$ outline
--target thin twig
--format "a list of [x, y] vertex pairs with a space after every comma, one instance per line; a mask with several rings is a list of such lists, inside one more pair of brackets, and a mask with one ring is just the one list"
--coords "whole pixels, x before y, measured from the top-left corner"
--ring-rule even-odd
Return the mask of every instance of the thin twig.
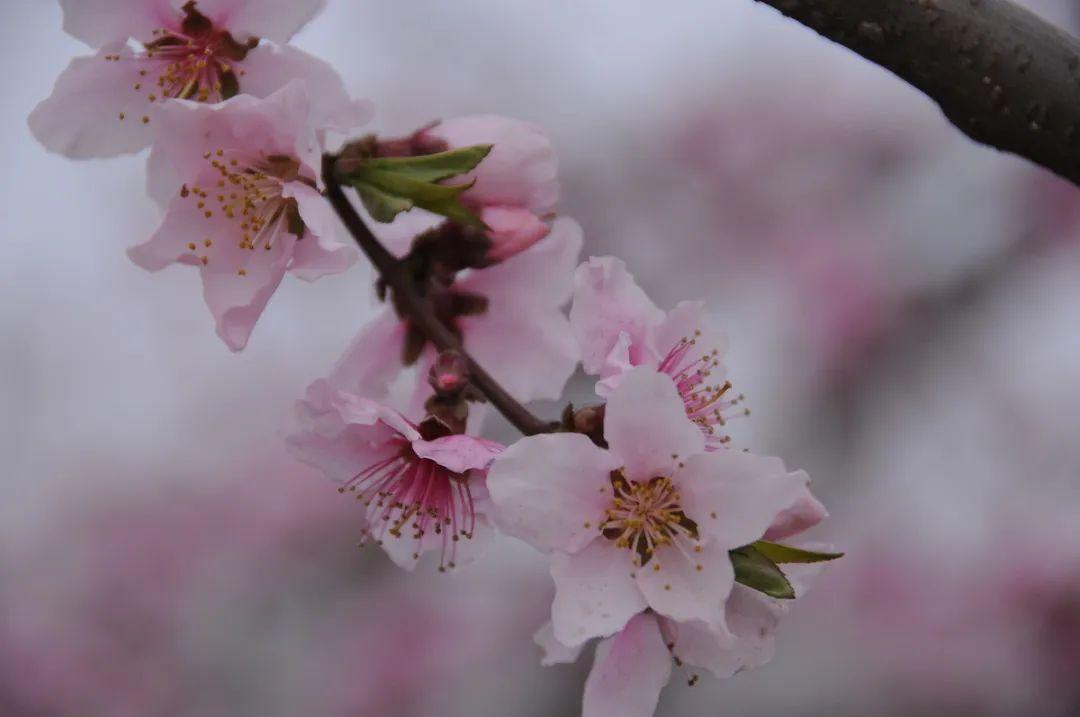
[[758, 0], [892, 72], [933, 99], [957, 128], [978, 142], [1025, 157], [1080, 185], [1080, 40], [1009, 0]]
[[467, 352], [454, 334], [436, 317], [429, 303], [417, 290], [401, 267], [399, 260], [391, 254], [373, 234], [359, 215], [345, 194], [335, 172], [336, 157], [327, 154], [323, 159], [322, 173], [326, 189], [326, 197], [360, 248], [371, 262], [393, 294], [398, 308], [440, 350], [455, 350], [463, 356], [467, 364], [471, 382], [509, 422], [525, 435], [534, 435], [553, 431], [553, 425], [538, 418], [516, 400]]

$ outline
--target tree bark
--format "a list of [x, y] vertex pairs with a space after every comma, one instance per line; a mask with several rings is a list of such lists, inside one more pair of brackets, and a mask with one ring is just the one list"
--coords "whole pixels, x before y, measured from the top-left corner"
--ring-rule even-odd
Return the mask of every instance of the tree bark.
[[897, 75], [937, 102], [949, 120], [968, 136], [981, 143], [1025, 157], [1080, 185], [1080, 42], [1070, 34], [1007, 0], [758, 0]]

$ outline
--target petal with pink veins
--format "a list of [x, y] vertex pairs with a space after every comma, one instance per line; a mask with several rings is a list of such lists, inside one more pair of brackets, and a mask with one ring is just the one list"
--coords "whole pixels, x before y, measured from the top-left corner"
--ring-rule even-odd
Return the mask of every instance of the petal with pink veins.
[[552, 555], [551, 572], [557, 589], [552, 608], [552, 620], [555, 637], [566, 646], [574, 646], [594, 637], [608, 636], [623, 628], [629, 619], [646, 608], [648, 603], [631, 576], [633, 569], [629, 551], [616, 548], [612, 542], [601, 538], [595, 540], [574, 555], [556, 552]]
[[780, 514], [798, 500], [805, 488], [805, 478], [797, 473], [788, 473], [780, 460], [739, 451], [723, 450], [689, 457], [675, 478], [681, 493], [686, 514], [697, 523], [702, 538], [714, 540], [718, 546], [728, 550], [741, 547], [761, 539]]
[[632, 480], [645, 481], [657, 476], [670, 476], [677, 461], [704, 451], [704, 439], [697, 425], [687, 418], [684, 405], [669, 377], [646, 367], [638, 367], [627, 373], [608, 400], [605, 416], [604, 433], [612, 452], [626, 469], [626, 477]]
[[586, 681], [582, 717], [651, 717], [655, 712], [661, 691], [671, 678], [672, 660], [654, 615], [640, 614], [635, 617], [616, 635], [600, 643], [597, 649], [593, 667]]
[[582, 434], [564, 433], [529, 437], [519, 440], [506, 449], [490, 468], [487, 484], [495, 507], [494, 516], [499, 529], [542, 550], [578, 551], [595, 539], [601, 539], [598, 530], [611, 499], [610, 472], [617, 466], [608, 452], [599, 448]]
[[699, 551], [687, 552], [673, 545], [660, 548], [649, 563], [636, 571], [637, 585], [645, 596], [650, 607], [660, 614], [678, 621], [699, 620], [706, 624], [722, 639], [727, 633], [724, 620], [724, 604], [734, 585], [734, 571], [727, 549], [710, 544], [704, 544]]
[[502, 452], [503, 446], [497, 442], [482, 438], [465, 435], [452, 435], [429, 440], [414, 440], [412, 446], [417, 455], [432, 461], [455, 473], [464, 473], [471, 470], [484, 470]]

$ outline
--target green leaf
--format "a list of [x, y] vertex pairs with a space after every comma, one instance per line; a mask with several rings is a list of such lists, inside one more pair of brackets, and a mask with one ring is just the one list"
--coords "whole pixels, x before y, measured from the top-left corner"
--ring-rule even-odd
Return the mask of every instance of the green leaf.
[[739, 583], [778, 599], [795, 599], [794, 589], [778, 566], [754, 546], [746, 546], [729, 552], [735, 572], [735, 580]]
[[376, 221], [383, 223], [389, 223], [400, 213], [413, 208], [414, 203], [407, 199], [389, 194], [369, 184], [360, 183], [355, 185], [362, 202], [367, 210]]
[[838, 559], [844, 556], [844, 553], [830, 553], [805, 550], [766, 541], [757, 541], [752, 546], [776, 564], [795, 563], [805, 564], [810, 563], [826, 562]]
[[368, 159], [363, 164], [368, 170], [387, 171], [424, 182], [437, 182], [464, 174], [476, 168], [490, 153], [493, 145], [477, 145], [439, 153], [407, 157], [384, 157]]

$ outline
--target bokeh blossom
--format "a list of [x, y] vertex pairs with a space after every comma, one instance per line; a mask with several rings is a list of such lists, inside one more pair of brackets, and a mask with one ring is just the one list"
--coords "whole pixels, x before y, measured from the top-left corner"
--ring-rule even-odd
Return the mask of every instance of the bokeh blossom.
[[308, 86], [317, 110], [329, 126], [347, 128], [361, 125], [371, 114], [367, 103], [350, 101], [339, 75], [326, 63], [284, 43], [322, 8], [325, 0], [194, 0], [61, 0], [65, 31], [97, 50], [95, 56], [75, 58], [58, 79], [52, 94], [35, 109], [28, 120], [33, 134], [47, 149], [74, 158], [106, 157], [141, 150], [151, 142], [159, 108], [173, 98], [215, 104], [240, 94], [264, 98], [296, 79]]
[[412, 569], [424, 553], [434, 551], [440, 554], [440, 570], [451, 569], [471, 559], [490, 535], [484, 480], [488, 466], [503, 446], [486, 439], [451, 433], [449, 427], [432, 417], [416, 425], [393, 409], [370, 400], [335, 390], [326, 380], [318, 380], [309, 387], [305, 398], [297, 403], [303, 430], [290, 438], [289, 444], [295, 457], [319, 469], [340, 484], [339, 492], [355, 495], [366, 510], [365, 536], [381, 545], [398, 565]]
[[552, 554], [552, 573], [557, 589], [552, 611], [553, 637], [566, 646], [576, 646], [593, 637], [609, 637], [645, 608], [677, 621], [696, 621], [722, 639], [731, 639], [724, 612], [735, 578], [729, 551], [759, 541], [780, 514], [798, 501], [808, 481], [805, 473], [788, 473], [779, 460], [735, 451], [706, 452], [703, 433], [687, 417], [679, 393], [669, 378], [644, 366], [628, 372], [607, 400], [604, 426], [605, 451], [580, 434], [543, 435], [523, 439], [507, 449], [493, 465], [487, 484], [496, 508], [495, 519], [500, 529]]
[[264, 100], [241, 95], [216, 106], [177, 101], [161, 108], [157, 118], [155, 155], [162, 160], [150, 162], [151, 184], [174, 187], [161, 224], [150, 239], [128, 251], [133, 262], [154, 272], [175, 262], [200, 268], [205, 300], [215, 320], [218, 335], [233, 351], [244, 349], [258, 319], [287, 271], [307, 281], [346, 270], [356, 259], [356, 249], [337, 240], [337, 221], [318, 188], [320, 145], [312, 119], [309, 94], [300, 83], [292, 83]]

